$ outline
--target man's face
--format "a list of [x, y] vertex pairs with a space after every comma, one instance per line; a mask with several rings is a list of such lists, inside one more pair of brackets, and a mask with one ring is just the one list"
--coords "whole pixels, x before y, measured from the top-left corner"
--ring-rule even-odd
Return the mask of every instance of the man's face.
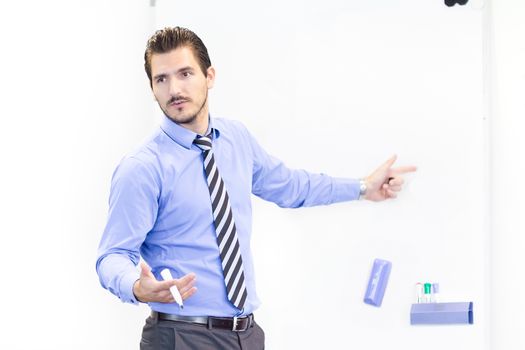
[[157, 54], [153, 54], [151, 58], [152, 82], [152, 89], [159, 106], [168, 117], [175, 122], [195, 131], [195, 127], [205, 124], [207, 127], [208, 110], [207, 97], [208, 91], [213, 85], [215, 73], [213, 67], [209, 67], [207, 71], [207, 77], [203, 74], [197, 60], [194, 55], [192, 49], [188, 47], [180, 47], [167, 53]]

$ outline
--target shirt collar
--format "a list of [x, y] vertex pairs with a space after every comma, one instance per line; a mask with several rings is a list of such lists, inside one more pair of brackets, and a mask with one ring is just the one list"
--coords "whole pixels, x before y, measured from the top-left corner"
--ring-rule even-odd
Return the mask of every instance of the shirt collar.
[[[198, 134], [177, 124], [166, 116], [164, 116], [160, 126], [163, 131], [174, 141], [184, 147], [188, 149], [192, 147], [194, 141]], [[212, 131], [212, 139], [218, 138], [220, 136], [220, 132], [215, 124], [213, 118], [209, 117], [208, 129], [206, 132], [207, 136]]]

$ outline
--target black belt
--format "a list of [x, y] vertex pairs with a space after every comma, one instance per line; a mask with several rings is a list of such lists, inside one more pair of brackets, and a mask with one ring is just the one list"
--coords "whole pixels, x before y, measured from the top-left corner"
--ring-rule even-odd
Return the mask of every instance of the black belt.
[[183, 316], [152, 311], [152, 317], [160, 320], [164, 320], [204, 325], [211, 329], [213, 328], [228, 329], [232, 331], [241, 332], [245, 331], [254, 326], [254, 318], [253, 314], [241, 317], [233, 317], [229, 318], [221, 317], [195, 316]]

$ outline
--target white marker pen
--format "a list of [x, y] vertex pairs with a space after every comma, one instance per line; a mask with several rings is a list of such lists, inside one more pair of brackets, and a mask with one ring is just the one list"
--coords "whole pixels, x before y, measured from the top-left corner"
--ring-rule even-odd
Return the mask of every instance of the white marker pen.
[[423, 301], [423, 287], [422, 283], [418, 283], [420, 282], [416, 283], [416, 293], [417, 303], [422, 303]]
[[[177, 287], [176, 286], [172, 286], [171, 288], [170, 286], [170, 291], [175, 300], [179, 306], [180, 308], [184, 308], [183, 303], [182, 297]], [[169, 269], [165, 268], [167, 269], [162, 270], [160, 274], [165, 281], [170, 280], [174, 279], [173, 278]]]

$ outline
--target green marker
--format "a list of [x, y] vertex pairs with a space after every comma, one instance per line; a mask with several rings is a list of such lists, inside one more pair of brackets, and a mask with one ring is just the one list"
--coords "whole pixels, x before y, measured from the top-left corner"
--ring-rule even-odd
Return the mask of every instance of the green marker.
[[431, 292], [432, 284], [430, 283], [425, 283], [424, 286], [424, 302], [426, 303], [430, 303], [431, 301]]

